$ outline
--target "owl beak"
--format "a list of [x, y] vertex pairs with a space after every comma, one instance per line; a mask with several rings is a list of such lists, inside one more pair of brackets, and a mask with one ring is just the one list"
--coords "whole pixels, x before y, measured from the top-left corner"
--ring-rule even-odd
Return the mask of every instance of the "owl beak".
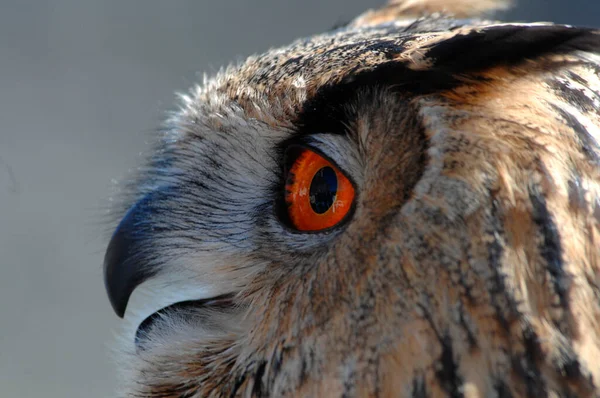
[[148, 196], [138, 202], [129, 210], [116, 229], [110, 241], [104, 259], [104, 275], [105, 287], [111, 304], [115, 312], [119, 317], [123, 317], [130, 297], [136, 287], [156, 274], [156, 269], [150, 266], [144, 257], [142, 247], [143, 242], [148, 240], [148, 235], [144, 233], [144, 229], [149, 229], [148, 225], [150, 197]]

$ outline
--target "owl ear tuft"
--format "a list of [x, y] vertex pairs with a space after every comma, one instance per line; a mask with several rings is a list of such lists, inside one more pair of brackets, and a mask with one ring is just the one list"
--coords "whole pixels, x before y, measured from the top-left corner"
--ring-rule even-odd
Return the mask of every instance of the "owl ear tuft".
[[512, 0], [391, 0], [381, 8], [369, 10], [357, 17], [351, 22], [350, 26], [367, 26], [396, 21], [410, 21], [428, 15], [439, 13], [452, 16], [458, 18], [465, 18], [478, 17], [498, 11], [505, 10], [511, 7], [513, 2]]

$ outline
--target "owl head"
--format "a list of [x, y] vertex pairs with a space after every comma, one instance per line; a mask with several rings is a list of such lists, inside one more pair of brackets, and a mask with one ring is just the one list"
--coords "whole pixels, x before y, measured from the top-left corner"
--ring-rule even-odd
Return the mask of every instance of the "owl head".
[[[315, 397], [599, 396], [600, 376], [600, 31], [561, 25], [504, 23], [478, 19], [482, 14], [507, 4], [491, 0], [400, 0], [364, 14], [344, 26], [253, 57], [228, 68], [182, 95], [178, 110], [169, 118], [158, 144], [130, 188], [118, 224], [107, 249], [104, 266], [106, 287], [114, 311], [132, 325], [122, 354], [123, 396], [148, 397], [296, 396]], [[137, 308], [127, 305], [133, 291], [145, 290]]]

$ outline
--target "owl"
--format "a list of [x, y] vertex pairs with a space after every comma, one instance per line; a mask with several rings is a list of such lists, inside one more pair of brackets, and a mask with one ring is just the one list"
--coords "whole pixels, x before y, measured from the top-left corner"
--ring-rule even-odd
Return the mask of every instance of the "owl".
[[[600, 397], [600, 30], [545, 23], [504, 23], [492, 20], [492, 11], [508, 5], [498, 0], [399, 0], [365, 13], [345, 25], [250, 58], [236, 66], [230, 66], [180, 97], [179, 109], [168, 117], [154, 150], [127, 189], [104, 261], [105, 284], [112, 307], [130, 328], [120, 356], [123, 397]], [[138, 309], [127, 306], [134, 290], [147, 289]]]

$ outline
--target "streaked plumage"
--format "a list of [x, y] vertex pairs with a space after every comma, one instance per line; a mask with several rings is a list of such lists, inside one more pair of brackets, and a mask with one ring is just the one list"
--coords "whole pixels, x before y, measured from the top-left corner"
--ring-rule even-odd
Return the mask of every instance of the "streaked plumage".
[[[240, 66], [230, 67], [182, 97], [181, 109], [171, 117], [160, 144], [133, 186], [130, 207], [110, 242], [105, 261], [107, 289], [114, 308], [122, 316], [132, 291], [143, 282], [156, 283], [150, 301], [176, 297], [174, 301], [197, 300], [171, 306], [146, 319], [137, 331], [137, 346], [124, 353], [127, 375], [122, 395], [152, 397], [287, 396], [533, 397], [550, 396], [592, 397], [600, 395], [600, 31], [549, 24], [509, 24], [476, 19], [454, 19], [446, 13], [471, 18], [501, 1], [398, 1], [378, 11], [366, 13], [344, 27], [250, 58]], [[352, 218], [325, 233], [301, 233], [288, 228], [279, 216], [283, 183], [285, 147], [300, 143], [321, 151], [353, 180], [357, 193]], [[423, 12], [445, 11], [416, 19]]]

